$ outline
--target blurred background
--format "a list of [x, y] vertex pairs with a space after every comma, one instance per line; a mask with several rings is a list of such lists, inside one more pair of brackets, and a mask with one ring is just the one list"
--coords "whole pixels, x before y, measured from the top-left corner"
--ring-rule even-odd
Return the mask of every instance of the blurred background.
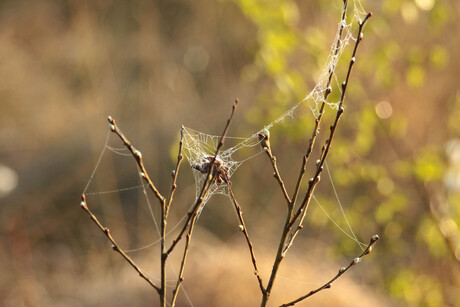
[[[124, 133], [142, 153], [152, 179], [163, 194], [169, 194], [171, 172], [175, 165], [181, 124], [209, 134], [220, 134], [236, 97], [241, 101], [229, 135], [249, 136], [285, 112], [312, 89], [330, 51], [343, 2], [339, 0], [294, 1], [182, 0], [14, 1], [0, 1], [0, 231], [0, 306], [137, 306], [158, 304], [157, 294], [111, 248], [107, 240], [80, 208], [80, 198], [107, 139], [107, 115], [113, 116]], [[376, 233], [381, 237], [373, 253], [326, 291], [299, 305], [326, 306], [460, 306], [460, 254], [458, 225], [460, 221], [460, 62], [454, 58], [460, 55], [460, 2], [455, 0], [361, 0], [362, 6], [375, 14], [366, 27], [351, 80], [344, 113], [328, 159], [328, 168], [349, 221], [358, 238], [365, 243]], [[256, 306], [261, 298], [246, 246], [228, 198], [217, 195], [210, 200], [199, 219], [185, 273], [184, 290], [179, 296], [179, 306]], [[294, 299], [329, 280], [338, 270], [362, 252], [357, 245], [339, 230], [315, 203], [311, 204], [304, 228], [283, 263], [271, 299], [272, 306]], [[134, 159], [106, 151], [87, 192], [117, 191], [88, 196], [88, 204], [126, 250], [146, 246], [159, 238], [141, 189], [119, 190], [140, 184]], [[264, 280], [268, 279], [284, 221], [285, 205], [267, 158], [261, 155], [244, 163], [232, 177], [234, 192], [242, 207]], [[271, 145], [289, 192], [293, 190], [314, 120], [306, 104], [296, 116], [271, 129]], [[177, 225], [195, 198], [195, 188], [189, 164], [183, 161], [169, 227]], [[347, 228], [328, 176], [324, 175], [315, 195], [328, 214], [341, 228]], [[154, 279], [159, 277], [158, 244], [130, 254]], [[337, 70], [338, 81], [342, 81], [351, 52], [346, 50]], [[168, 269], [171, 284], [179, 266], [178, 249]], [[320, 143], [335, 113], [328, 107]], [[108, 139], [111, 146], [122, 147], [113, 135]], [[155, 198], [148, 196], [156, 214]]]

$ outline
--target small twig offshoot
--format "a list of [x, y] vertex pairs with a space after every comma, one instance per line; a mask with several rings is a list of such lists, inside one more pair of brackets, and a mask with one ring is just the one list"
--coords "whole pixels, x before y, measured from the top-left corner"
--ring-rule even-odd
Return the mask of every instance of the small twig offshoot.
[[281, 305], [280, 307], [292, 306], [319, 292], [325, 289], [331, 288], [333, 282], [335, 281], [352, 267], [357, 264], [361, 261], [363, 257], [371, 253], [374, 245], [379, 239], [379, 235], [374, 235], [370, 240], [370, 242], [365, 250], [357, 257], [352, 260], [348, 266], [340, 268], [337, 274], [330, 280], [320, 287], [316, 289], [311, 291], [305, 295], [300, 297], [297, 299], [285, 304]]
[[173, 291], [173, 296], [171, 301], [171, 305], [174, 306], [176, 301], [179, 289], [184, 279], [183, 275], [184, 271], [192, 235], [198, 216], [199, 210], [204, 201], [211, 186], [216, 178], [217, 173], [213, 173], [216, 165], [217, 156], [224, 143], [224, 141], [238, 104], [238, 99], [235, 99], [232, 110], [217, 146], [213, 158], [209, 160], [208, 171], [200, 193], [191, 212], [189, 212], [187, 221], [186, 222], [178, 237], [173, 242], [166, 255], [170, 254], [180, 239], [187, 228], [189, 229], [187, 235], [183, 255], [176, 285]]
[[134, 262], [119, 246], [110, 233], [110, 230], [102, 225], [96, 217], [91, 211], [88, 207], [86, 197], [83, 193], [81, 196], [81, 208], [89, 215], [91, 219], [106, 236], [112, 244], [112, 249], [117, 252], [137, 271], [141, 277], [145, 280], [160, 294], [161, 290], [147, 275], [138, 265], [134, 263]]

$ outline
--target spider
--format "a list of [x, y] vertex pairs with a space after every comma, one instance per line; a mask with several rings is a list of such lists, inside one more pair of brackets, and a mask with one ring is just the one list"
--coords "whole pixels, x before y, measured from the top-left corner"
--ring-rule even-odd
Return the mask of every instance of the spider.
[[[216, 158], [214, 163], [213, 176], [213, 183], [216, 182], [219, 187], [223, 183], [228, 184], [226, 185], [231, 186], [231, 181], [228, 172], [229, 170], [227, 166], [225, 166], [223, 161], [217, 158]], [[204, 174], [207, 174], [209, 171], [209, 169], [214, 158], [213, 156], [205, 156], [205, 161], [207, 161], [200, 165], [192, 165], [192, 168], [195, 169]]]

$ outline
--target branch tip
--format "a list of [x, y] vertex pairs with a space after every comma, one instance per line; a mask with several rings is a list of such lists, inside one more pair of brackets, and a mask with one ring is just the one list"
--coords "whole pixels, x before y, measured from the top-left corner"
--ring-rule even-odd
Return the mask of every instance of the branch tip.
[[373, 236], [372, 237], [370, 243], [372, 244], [379, 240], [380, 238], [377, 234]]

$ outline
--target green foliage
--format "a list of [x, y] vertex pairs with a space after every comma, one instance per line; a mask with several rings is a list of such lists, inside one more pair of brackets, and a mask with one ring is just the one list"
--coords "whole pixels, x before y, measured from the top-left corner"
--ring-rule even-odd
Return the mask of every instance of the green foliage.
[[[442, 306], [455, 294], [444, 289], [442, 285], [453, 283], [449, 277], [442, 277], [443, 265], [451, 266], [449, 251], [437, 225], [433, 222], [424, 188], [427, 183], [441, 184], [449, 167], [446, 163], [443, 145], [452, 137], [457, 138], [460, 133], [460, 95], [457, 88], [458, 75], [448, 73], [456, 54], [451, 53], [460, 47], [459, 39], [446, 45], [446, 33], [452, 33], [452, 21], [457, 3], [446, 0], [386, 0], [378, 3], [361, 1], [364, 7], [373, 5], [376, 12], [365, 32], [364, 48], [358, 53], [357, 64], [351, 79], [349, 95], [346, 100], [345, 111], [328, 160], [334, 181], [346, 206], [347, 215], [353, 226], [359, 224], [360, 231], [371, 231], [377, 227], [382, 229], [384, 242], [380, 251], [389, 262], [380, 266], [385, 279], [388, 293], [401, 301], [401, 305], [418, 306]], [[251, 82], [261, 82], [263, 89], [257, 103], [248, 113], [254, 124], [266, 124], [306, 94], [326, 59], [331, 42], [331, 29], [326, 26], [332, 9], [319, 0], [311, 3], [323, 18], [316, 19], [294, 1], [249, 1], [235, 0], [242, 8], [245, 15], [257, 28], [258, 33], [254, 64], [245, 70]], [[287, 123], [273, 134], [288, 133], [289, 138], [306, 140], [308, 136], [307, 127], [311, 127], [311, 115], [304, 111], [293, 124]], [[322, 229], [331, 224], [319, 207], [313, 205], [310, 209], [312, 227]], [[448, 201], [453, 219], [460, 217], [459, 192], [451, 192], [447, 197]], [[330, 194], [318, 198], [331, 216], [341, 216]], [[376, 112], [376, 105], [383, 100], [393, 108], [388, 118], [380, 118]], [[346, 239], [338, 245], [339, 252], [350, 251]], [[338, 100], [338, 92], [332, 92], [330, 101]], [[332, 114], [334, 110], [326, 109], [326, 114]], [[342, 76], [338, 68], [338, 83]], [[430, 270], [423, 269], [430, 262]], [[328, 130], [326, 123], [321, 133]], [[326, 116], [325, 123], [332, 118]]]
[[417, 239], [427, 246], [430, 252], [433, 256], [437, 258], [441, 258], [447, 255], [447, 249], [445, 243], [443, 239], [439, 234], [439, 230], [435, 224], [434, 224], [432, 219], [425, 217], [422, 221], [419, 227], [417, 234]]
[[379, 204], [375, 212], [375, 221], [383, 225], [384, 225], [395, 219], [395, 215], [402, 212], [406, 209], [408, 201], [404, 194], [399, 194], [395, 193], [387, 199]]
[[390, 284], [390, 289], [396, 296], [405, 301], [408, 306], [443, 306], [442, 286], [434, 279], [422, 274], [417, 274], [414, 270], [408, 269], [404, 269], [399, 271]]
[[415, 175], [417, 179], [423, 182], [436, 181], [442, 179], [445, 171], [444, 163], [437, 150], [433, 148], [424, 148], [422, 152], [415, 158], [415, 162], [413, 167]]

